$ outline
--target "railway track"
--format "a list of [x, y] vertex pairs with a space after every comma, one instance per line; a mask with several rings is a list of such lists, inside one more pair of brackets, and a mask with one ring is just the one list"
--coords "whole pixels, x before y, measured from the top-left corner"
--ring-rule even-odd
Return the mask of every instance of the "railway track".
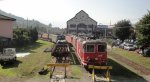
[[67, 77], [67, 68], [70, 64], [70, 52], [68, 44], [56, 44], [53, 49], [52, 51], [52, 55], [53, 57], [51, 63], [47, 64], [47, 66], [50, 66], [50, 82], [65, 82], [65, 78]]
[[[112, 70], [112, 67], [110, 66], [94, 66], [94, 69], [92, 65], [90, 65], [89, 68], [85, 68], [84, 70], [83, 66], [81, 66], [82, 70], [86, 73], [86, 75], [90, 80], [87, 82], [111, 82], [112, 81], [110, 77], [110, 72], [109, 72], [111, 68]], [[107, 67], [108, 67], [108, 68], [107, 69]]]
[[65, 82], [65, 78], [67, 77], [67, 66], [69, 66], [70, 62], [69, 64], [68, 60], [62, 60], [61, 62], [56, 59], [56, 61], [57, 62], [53, 63], [47, 65], [51, 66], [50, 78], [50, 82]]
[[[53, 49], [52, 52], [52, 57], [53, 55], [52, 62], [46, 65], [49, 66], [50, 66], [50, 82], [66, 82], [66, 80], [65, 80], [67, 76], [67, 68], [70, 64], [71, 55], [69, 45], [64, 43], [64, 44], [62, 43], [60, 44], [56, 44]], [[92, 81], [94, 82], [98, 81], [99, 78], [102, 82], [102, 79], [103, 77], [103, 79], [106, 78], [106, 80], [103, 80], [104, 81], [110, 81], [110, 78], [109, 69], [113, 69], [112, 68], [111, 66], [101, 66], [89, 65], [88, 68], [91, 69], [92, 69], [91, 76]], [[106, 74], [102, 75], [99, 76], [99, 73], [96, 73], [95, 70], [98, 69], [107, 70]], [[101, 76], [101, 80], [100, 78]]]

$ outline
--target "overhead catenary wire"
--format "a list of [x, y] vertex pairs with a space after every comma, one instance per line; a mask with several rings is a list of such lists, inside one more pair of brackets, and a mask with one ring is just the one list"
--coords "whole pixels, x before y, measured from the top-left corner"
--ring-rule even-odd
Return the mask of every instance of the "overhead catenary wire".
[[130, 27], [143, 26], [150, 26], [150, 24], [138, 24], [140, 25], [130, 26], [118, 26], [120, 27], [116, 26], [118, 27], [114, 26], [112, 27], [117, 28], [126, 28]]

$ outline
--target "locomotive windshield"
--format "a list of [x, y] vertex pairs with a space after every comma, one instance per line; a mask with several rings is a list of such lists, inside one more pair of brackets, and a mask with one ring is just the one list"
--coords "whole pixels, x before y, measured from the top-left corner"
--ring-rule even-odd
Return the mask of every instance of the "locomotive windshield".
[[61, 35], [58, 35], [57, 38], [59, 40], [65, 40], [65, 36]]
[[106, 46], [104, 45], [98, 45], [98, 52], [105, 52], [106, 50]]
[[90, 44], [86, 45], [86, 47], [84, 49], [85, 52], [94, 52], [94, 45]]

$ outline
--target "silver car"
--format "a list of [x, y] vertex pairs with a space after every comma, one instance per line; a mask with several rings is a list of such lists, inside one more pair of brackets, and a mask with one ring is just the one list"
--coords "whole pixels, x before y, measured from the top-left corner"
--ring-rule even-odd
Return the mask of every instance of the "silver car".
[[125, 44], [124, 47], [124, 49], [129, 50], [135, 50], [135, 48], [133, 44]]

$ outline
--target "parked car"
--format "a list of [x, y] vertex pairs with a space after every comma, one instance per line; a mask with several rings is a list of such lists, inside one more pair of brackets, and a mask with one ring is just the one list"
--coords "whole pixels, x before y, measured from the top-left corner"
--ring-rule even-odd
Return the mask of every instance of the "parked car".
[[120, 48], [124, 49], [124, 44], [123, 43], [119, 45], [119, 49]]
[[149, 56], [150, 56], [150, 47], [144, 49], [142, 54], [144, 57]]
[[125, 44], [126, 44], [128, 43], [124, 42], [123, 43], [119, 45], [119, 49], [120, 48], [124, 49]]
[[129, 50], [135, 50], [135, 48], [133, 44], [125, 44], [124, 47], [124, 49]]
[[1, 51], [0, 54], [0, 62], [3, 66], [5, 63], [12, 62], [16, 61], [16, 52], [15, 48], [4, 48], [2, 53]]
[[122, 41], [118, 39], [114, 42], [115, 44], [115, 46], [119, 46], [122, 42]]

